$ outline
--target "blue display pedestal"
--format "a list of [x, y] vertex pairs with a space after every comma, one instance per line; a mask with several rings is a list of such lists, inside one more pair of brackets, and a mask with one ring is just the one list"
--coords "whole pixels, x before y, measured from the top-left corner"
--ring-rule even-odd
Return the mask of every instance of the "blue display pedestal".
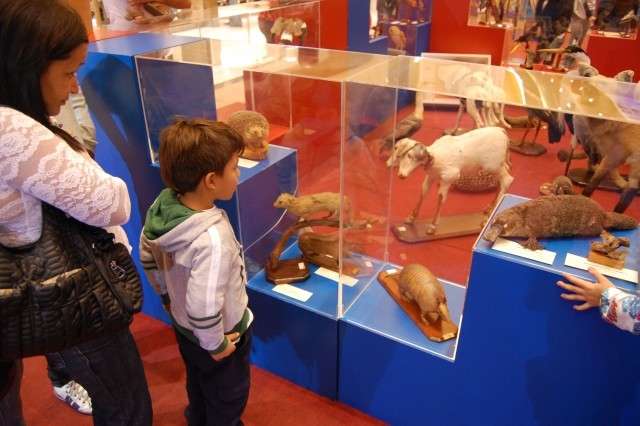
[[[161, 49], [196, 40], [192, 38], [146, 33], [105, 40], [90, 44], [88, 56], [85, 63], [78, 72], [78, 77], [96, 127], [98, 144], [96, 151], [96, 159], [107, 172], [123, 179], [127, 185], [132, 205], [130, 220], [124, 227], [133, 248], [133, 257], [140, 271], [144, 270], [139, 263], [138, 242], [146, 211], [163, 187], [157, 168], [152, 166], [134, 57], [139, 54]], [[144, 298], [143, 312], [168, 322], [168, 317], [147, 281], [143, 276]]]
[[[337, 282], [316, 274], [318, 267], [310, 264], [310, 278], [303, 282], [296, 283], [295, 286], [312, 294], [308, 300], [303, 302], [274, 291], [275, 287], [272, 283], [267, 282], [263, 271], [254, 276], [248, 283], [250, 306], [255, 315], [252, 362], [297, 384], [327, 397], [337, 399], [338, 383], [338, 320], [337, 316], [338, 300], [338, 286]], [[370, 280], [366, 277], [357, 277], [357, 282], [352, 286], [343, 286], [343, 304], [349, 307], [367, 287]], [[295, 242], [281, 255], [282, 259], [296, 258], [301, 254]]]
[[389, 46], [389, 38], [385, 35], [371, 39], [369, 36], [370, 25], [369, 8], [369, 0], [348, 0], [347, 48], [351, 51], [358, 51], [368, 53], [386, 54]]
[[[474, 252], [457, 352], [452, 362], [396, 339], [397, 331], [385, 333], [381, 325], [394, 322], [387, 318], [387, 304], [395, 304], [391, 299], [366, 297], [377, 288], [372, 284], [347, 313], [340, 326], [339, 400], [394, 424], [499, 425], [529, 425], [640, 424], [640, 389], [634, 374], [640, 367], [640, 359], [634, 355], [640, 348], [640, 341], [637, 337], [619, 330], [603, 321], [596, 310], [580, 313], [559, 297], [561, 291], [555, 284], [562, 271], [586, 277], [587, 272], [563, 266], [566, 253], [583, 255], [590, 239], [542, 241], [546, 249], [557, 253], [555, 264], [547, 265], [495, 251], [483, 240], [479, 239]], [[525, 199], [507, 195], [498, 207], [498, 211]], [[630, 236], [634, 248], [640, 243], [638, 231], [615, 233]], [[373, 309], [382, 314], [368, 318], [360, 312]], [[630, 283], [613, 280], [620, 288], [631, 289]], [[632, 260], [626, 267], [637, 269], [637, 260]]]

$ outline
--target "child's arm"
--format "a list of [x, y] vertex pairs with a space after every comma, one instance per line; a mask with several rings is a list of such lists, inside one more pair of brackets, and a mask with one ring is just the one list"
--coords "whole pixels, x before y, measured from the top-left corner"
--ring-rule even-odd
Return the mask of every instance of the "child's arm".
[[582, 304], [574, 305], [574, 309], [582, 311], [599, 306], [603, 319], [619, 328], [640, 335], [640, 297], [625, 292], [617, 288], [599, 272], [593, 268], [589, 268], [589, 272], [597, 279], [594, 283], [569, 275], [564, 275], [565, 279], [570, 282], [557, 281], [558, 286], [570, 292], [561, 294], [562, 299], [583, 302]]
[[139, 249], [139, 256], [146, 276], [155, 291], [162, 299], [162, 303], [166, 308], [170, 304], [166, 284], [164, 281], [163, 276], [160, 272], [156, 261], [154, 257], [150, 245], [142, 233], [140, 238]]
[[198, 339], [201, 347], [208, 351], [214, 359], [219, 360], [232, 353], [235, 349], [234, 341], [238, 336], [225, 336], [222, 311], [225, 301], [225, 294], [230, 276], [232, 255], [224, 249], [217, 229], [213, 226], [209, 230], [194, 241], [190, 255], [192, 256], [191, 269], [189, 280], [187, 284], [186, 307], [189, 322], [195, 335]]

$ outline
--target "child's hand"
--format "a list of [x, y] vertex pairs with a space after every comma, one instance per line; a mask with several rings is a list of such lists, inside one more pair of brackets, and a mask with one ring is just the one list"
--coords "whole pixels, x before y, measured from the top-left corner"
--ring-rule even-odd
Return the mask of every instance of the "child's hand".
[[561, 281], [557, 281], [557, 285], [572, 293], [562, 293], [561, 296], [565, 300], [585, 302], [572, 306], [579, 311], [583, 311], [600, 305], [600, 300], [603, 292], [607, 289], [613, 287], [613, 284], [598, 271], [591, 267], [587, 270], [597, 279], [595, 283], [567, 274], [563, 274], [564, 278], [572, 284]]
[[232, 354], [236, 349], [235, 345], [239, 338], [239, 333], [236, 332], [225, 335], [229, 341], [228, 345], [223, 352], [216, 354], [211, 354], [212, 358], [216, 361], [220, 361], [225, 358]]

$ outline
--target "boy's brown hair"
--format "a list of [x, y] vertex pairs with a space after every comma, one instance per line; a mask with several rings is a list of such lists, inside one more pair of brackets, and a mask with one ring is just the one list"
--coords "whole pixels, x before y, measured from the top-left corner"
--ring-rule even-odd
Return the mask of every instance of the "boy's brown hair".
[[195, 190], [202, 177], [211, 172], [222, 175], [226, 165], [235, 153], [241, 153], [244, 147], [242, 137], [234, 130], [223, 122], [204, 119], [192, 119], [178, 118], [173, 123], [162, 130], [160, 137], [159, 159], [161, 178], [168, 187], [181, 194]]

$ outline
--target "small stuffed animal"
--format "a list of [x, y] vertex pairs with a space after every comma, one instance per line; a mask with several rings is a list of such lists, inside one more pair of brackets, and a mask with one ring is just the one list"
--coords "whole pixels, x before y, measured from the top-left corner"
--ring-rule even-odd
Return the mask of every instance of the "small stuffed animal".
[[268, 150], [268, 146], [269, 124], [264, 115], [254, 111], [238, 111], [229, 117], [227, 124], [235, 130], [242, 136], [245, 147], [241, 157], [259, 161], [266, 158]]
[[[294, 195], [287, 193], [280, 194], [274, 203], [274, 207], [288, 209], [289, 212], [298, 217], [308, 219], [312, 215], [319, 212], [326, 212], [329, 214], [321, 219], [336, 219], [339, 217], [340, 205], [340, 193], [324, 192], [303, 196], [295, 197]], [[350, 223], [351, 211], [349, 199], [344, 196], [345, 206], [345, 222]]]
[[421, 318], [425, 323], [434, 324], [439, 320], [451, 322], [446, 296], [442, 285], [432, 273], [429, 269], [419, 264], [409, 264], [403, 268], [398, 279], [398, 284], [400, 293], [403, 298], [409, 301], [415, 301], [421, 313]]
[[392, 43], [394, 48], [398, 50], [405, 51], [406, 47], [406, 37], [403, 31], [396, 25], [390, 26], [388, 31], [389, 37]]

